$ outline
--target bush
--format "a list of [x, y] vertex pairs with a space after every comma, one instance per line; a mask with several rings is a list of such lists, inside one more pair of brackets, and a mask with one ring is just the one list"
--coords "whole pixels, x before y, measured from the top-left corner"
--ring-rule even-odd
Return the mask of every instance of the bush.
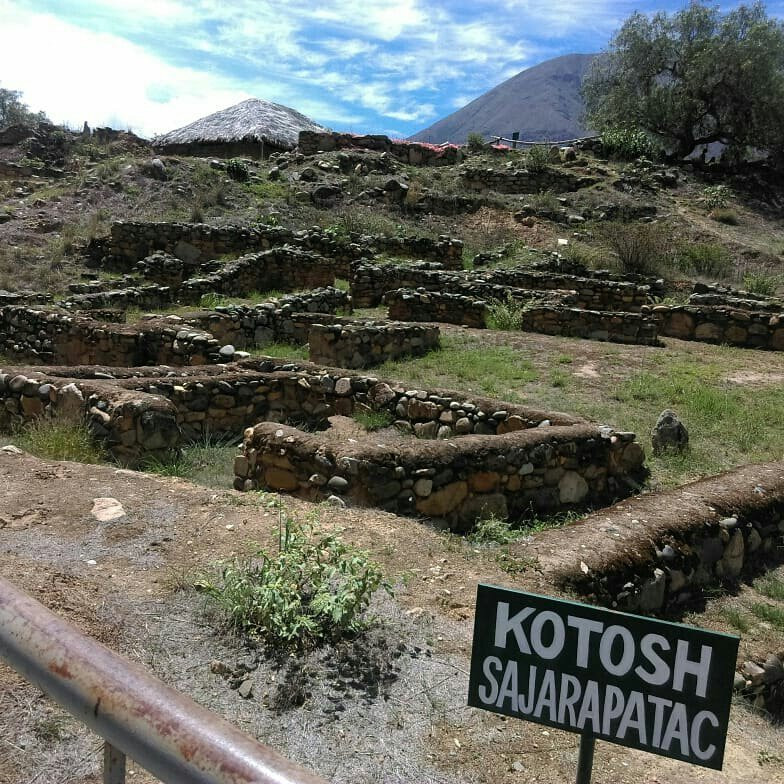
[[646, 275], [660, 275], [667, 259], [670, 240], [662, 226], [655, 223], [624, 224], [618, 223], [608, 223], [604, 230], [604, 236], [610, 247], [617, 255], [619, 267], [623, 272]]
[[520, 330], [522, 325], [522, 319], [525, 308], [522, 304], [514, 300], [509, 293], [505, 300], [497, 300], [493, 302], [488, 306], [488, 316], [487, 321], [488, 325], [491, 329], [508, 331]]
[[531, 174], [540, 174], [547, 170], [550, 162], [549, 153], [549, 146], [537, 144], [531, 147], [526, 154], [526, 167]]
[[232, 179], [239, 182], [244, 182], [249, 179], [250, 173], [247, 164], [242, 161], [242, 160], [234, 158], [229, 160], [226, 164], [226, 174]]
[[485, 145], [485, 141], [483, 135], [477, 132], [470, 132], [467, 136], [467, 146], [471, 151], [478, 152], [484, 149]]
[[732, 258], [728, 250], [721, 245], [706, 243], [697, 243], [685, 246], [678, 250], [676, 257], [676, 266], [684, 273], [692, 273], [708, 277], [728, 277], [732, 269]]
[[365, 552], [343, 542], [337, 535], [324, 533], [314, 525], [303, 525], [283, 514], [280, 521], [277, 554], [260, 549], [253, 558], [235, 559], [224, 567], [217, 583], [203, 578], [195, 586], [206, 593], [226, 616], [231, 625], [252, 639], [262, 639], [269, 644], [301, 648], [361, 631], [368, 624], [364, 615], [373, 594], [379, 587], [390, 588], [383, 580], [380, 568]]
[[705, 204], [706, 208], [709, 212], [713, 210], [726, 207], [732, 194], [729, 188], [724, 185], [717, 185], [705, 187], [702, 192], [702, 199]]
[[632, 161], [642, 157], [653, 157], [655, 151], [648, 137], [643, 130], [623, 127], [617, 127], [605, 131], [601, 137], [602, 148], [607, 157], [628, 161]]
[[778, 276], [771, 276], [760, 273], [747, 273], [743, 278], [744, 289], [748, 292], [763, 296], [773, 296], [776, 292], [781, 281]]

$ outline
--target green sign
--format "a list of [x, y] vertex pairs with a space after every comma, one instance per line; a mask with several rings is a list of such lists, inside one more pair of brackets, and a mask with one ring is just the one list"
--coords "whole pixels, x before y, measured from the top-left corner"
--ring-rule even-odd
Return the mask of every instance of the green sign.
[[468, 705], [572, 731], [714, 769], [721, 770], [739, 638], [697, 628], [488, 585], [478, 585]]

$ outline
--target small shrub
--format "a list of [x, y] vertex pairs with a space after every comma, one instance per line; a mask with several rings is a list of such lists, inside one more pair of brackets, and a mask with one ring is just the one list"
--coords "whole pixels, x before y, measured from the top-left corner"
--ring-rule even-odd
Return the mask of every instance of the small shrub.
[[557, 197], [551, 190], [546, 190], [535, 194], [531, 194], [526, 200], [530, 206], [538, 210], [544, 210], [555, 211], [560, 210], [562, 206]]
[[514, 300], [509, 293], [505, 300], [497, 300], [491, 303], [488, 307], [488, 313], [487, 322], [489, 327], [496, 330], [511, 331], [520, 330], [522, 325], [523, 317], [525, 306]]
[[209, 292], [202, 295], [199, 301], [200, 307], [211, 309], [226, 304], [227, 300], [225, 296], [215, 292]]
[[580, 264], [590, 269], [597, 269], [606, 265], [606, 254], [600, 250], [582, 242], [571, 242], [559, 251], [563, 259], [570, 262]]
[[467, 146], [471, 151], [476, 152], [482, 151], [485, 147], [485, 141], [483, 135], [477, 132], [470, 132], [467, 136]]
[[226, 164], [226, 174], [232, 179], [239, 182], [245, 182], [249, 179], [250, 173], [247, 164], [240, 159], [232, 158]]
[[251, 559], [235, 559], [223, 568], [218, 580], [202, 579], [195, 586], [208, 595], [231, 625], [252, 639], [261, 639], [271, 645], [302, 648], [357, 633], [368, 625], [364, 615], [373, 594], [379, 587], [390, 588], [383, 580], [380, 567], [363, 551], [343, 542], [337, 535], [323, 532], [315, 525], [303, 525], [281, 512], [277, 554], [260, 548]]
[[646, 275], [660, 275], [669, 254], [670, 239], [661, 224], [653, 223], [626, 224], [609, 223], [604, 228], [604, 236], [610, 247], [617, 255], [619, 267], [623, 272]]
[[652, 157], [655, 151], [648, 136], [642, 130], [625, 127], [617, 127], [605, 131], [601, 137], [603, 151], [608, 157], [626, 161], [631, 161], [643, 157]]
[[676, 255], [676, 266], [684, 273], [694, 273], [698, 275], [709, 277], [727, 277], [731, 273], [733, 264], [731, 255], [727, 249], [721, 245], [709, 243], [696, 243], [680, 248]]
[[546, 171], [549, 167], [550, 162], [549, 153], [549, 147], [546, 145], [534, 145], [526, 152], [526, 167], [531, 174], [540, 174]]
[[702, 199], [706, 207], [709, 212], [718, 209], [726, 208], [732, 195], [729, 188], [725, 185], [706, 186], [702, 192]]
[[520, 537], [520, 531], [512, 529], [508, 520], [502, 519], [494, 516], [490, 516], [477, 522], [474, 527], [467, 535], [467, 540], [475, 544], [506, 544]]
[[566, 387], [569, 380], [569, 374], [559, 369], [553, 369], [550, 374], [550, 381], [552, 387], [559, 388]]
[[751, 293], [763, 296], [772, 296], [776, 293], [777, 289], [780, 284], [780, 278], [777, 276], [772, 276], [761, 273], [747, 273], [743, 278], [743, 285], [745, 290]]
[[199, 200], [193, 204], [190, 214], [190, 222], [195, 223], [204, 223], [204, 207], [203, 203]]
[[353, 419], [363, 427], [366, 431], [371, 432], [390, 426], [393, 422], [394, 418], [390, 412], [386, 410], [375, 411], [368, 409], [356, 409], [352, 415]]
[[40, 458], [52, 460], [66, 460], [91, 464], [101, 463], [105, 455], [90, 435], [86, 421], [77, 417], [59, 416], [49, 418], [41, 416], [27, 423], [17, 432], [15, 439], [19, 447]]
[[737, 213], [733, 209], [716, 208], [710, 212], [710, 217], [717, 222], [727, 225], [737, 225], [740, 223], [740, 219]]

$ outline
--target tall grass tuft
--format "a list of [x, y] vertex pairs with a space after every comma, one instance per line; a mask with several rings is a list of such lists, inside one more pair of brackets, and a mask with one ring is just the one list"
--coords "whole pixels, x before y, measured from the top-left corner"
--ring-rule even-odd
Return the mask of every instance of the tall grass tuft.
[[75, 417], [61, 415], [53, 417], [39, 417], [24, 425], [14, 436], [19, 447], [40, 458], [52, 460], [64, 460], [92, 464], [101, 463], [106, 455], [90, 434], [85, 420]]

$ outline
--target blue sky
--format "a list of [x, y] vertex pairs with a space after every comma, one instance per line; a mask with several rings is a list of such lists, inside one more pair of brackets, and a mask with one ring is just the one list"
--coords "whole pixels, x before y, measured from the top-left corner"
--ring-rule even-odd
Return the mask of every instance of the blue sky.
[[[407, 136], [445, 116], [518, 71], [559, 54], [600, 51], [631, 11], [677, 10], [682, 4], [663, 1], [592, 0], [564, 3], [553, 0], [329, 0], [293, 3], [247, 0], [0, 0], [0, 86], [22, 90], [31, 109], [44, 109], [53, 121], [81, 127], [82, 122], [130, 129], [147, 136], [175, 128], [251, 96], [286, 104], [335, 129]], [[784, 0], [768, 4], [769, 14], [784, 15]]]

